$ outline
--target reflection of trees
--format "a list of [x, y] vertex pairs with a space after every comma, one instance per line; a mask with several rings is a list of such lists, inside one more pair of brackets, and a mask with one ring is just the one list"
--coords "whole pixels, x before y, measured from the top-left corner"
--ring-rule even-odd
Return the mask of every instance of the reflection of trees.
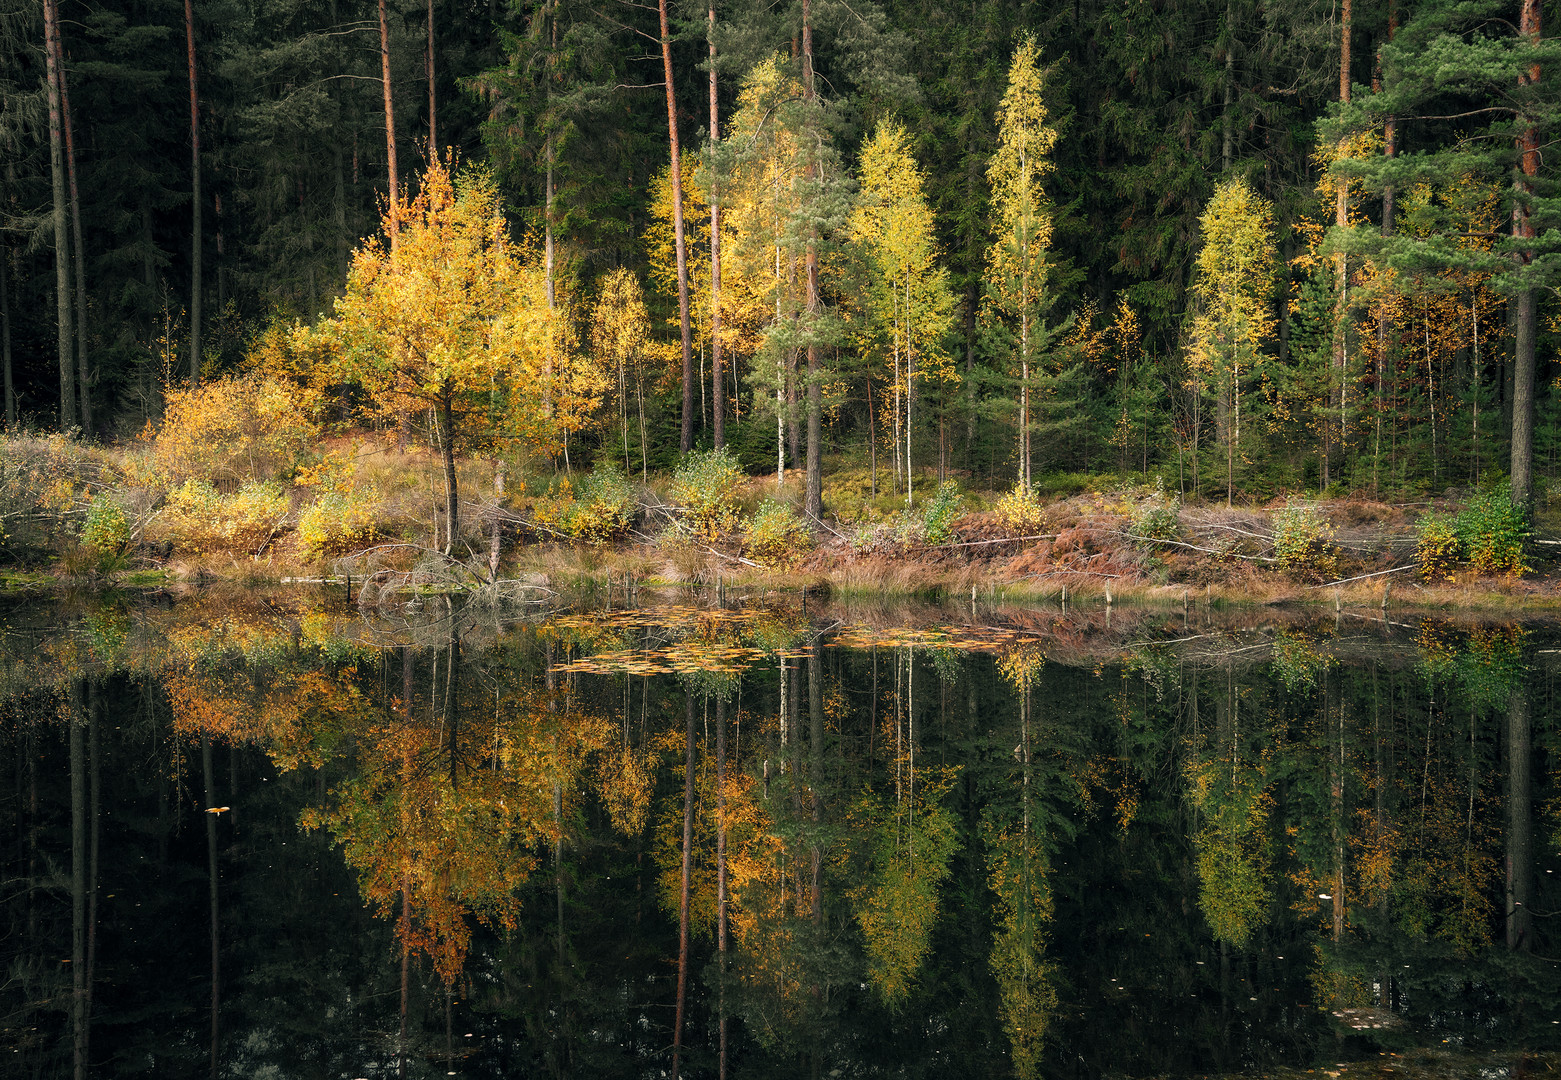
[[983, 831], [988, 853], [989, 884], [996, 898], [994, 909], [997, 926], [989, 964], [999, 987], [1001, 1021], [1011, 1043], [1014, 1072], [1021, 1080], [1037, 1075], [1044, 1043], [1058, 1005], [1051, 962], [1045, 957], [1054, 910], [1049, 879], [1048, 833], [1034, 757], [1038, 731], [1034, 722], [1032, 692], [1045, 664], [1040, 649], [1026, 645], [1007, 652], [999, 661], [999, 671], [1013, 686], [1018, 696], [1018, 743], [1014, 749], [1018, 776], [1017, 806], [994, 804], [988, 807]]
[[1248, 720], [1244, 728], [1241, 712], [1241, 692], [1227, 670], [1223, 690], [1216, 692], [1216, 726], [1212, 734], [1194, 730], [1192, 750], [1185, 767], [1189, 799], [1200, 821], [1193, 839], [1199, 890], [1199, 906], [1215, 939], [1235, 949], [1246, 948], [1255, 930], [1265, 922], [1270, 895], [1269, 875], [1271, 858], [1267, 821], [1274, 802], [1267, 790], [1269, 779], [1268, 736], [1261, 722]]

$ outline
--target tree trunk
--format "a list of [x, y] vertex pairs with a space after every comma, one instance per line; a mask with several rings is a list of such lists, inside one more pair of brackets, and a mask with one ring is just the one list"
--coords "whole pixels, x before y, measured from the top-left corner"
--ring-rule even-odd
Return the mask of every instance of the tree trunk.
[[73, 133], [73, 128], [61, 34], [56, 26], [54, 45], [56, 52], [56, 75], [58, 80], [73, 240], [74, 283], [75, 295], [76, 365], [79, 388], [80, 421], [83, 434], [90, 437], [92, 430], [92, 419], [90, 385], [90, 368], [87, 347], [87, 302], [86, 295], [84, 243]]
[[455, 433], [451, 389], [445, 386], [440, 403], [443, 431], [440, 439], [443, 463], [446, 499], [445, 523], [446, 527], [444, 553], [447, 557], [451, 556], [457, 537], [459, 518], [458, 487], [454, 453]]
[[387, 169], [389, 189], [389, 213], [391, 224], [389, 241], [392, 252], [396, 249], [399, 230], [399, 191], [396, 147], [386, 0], [378, 0], [378, 13], [385, 126], [387, 147]]
[[687, 258], [681, 175], [681, 165], [667, 0], [658, 0], [661, 52], [662, 56], [669, 131], [670, 165], [682, 354], [682, 410], [680, 440], [680, 451], [686, 454], [692, 449], [694, 394]]
[[497, 574], [500, 560], [502, 532], [502, 504], [505, 492], [506, 468], [504, 461], [500, 458], [494, 458], [494, 494], [495, 504], [491, 524], [489, 559], [490, 581], [497, 581]]
[[436, 134], [435, 39], [434, 0], [427, 0], [427, 34], [426, 75], [428, 87], [428, 106], [429, 110], [428, 127], [428, 158], [430, 162], [438, 161], [438, 150]]
[[198, 385], [201, 363], [203, 267], [202, 191], [200, 157], [198, 90], [192, 0], [184, 0], [190, 116], [192, 199], [191, 296], [190, 313], [190, 345], [189, 368], [191, 385]]
[[[1511, 423], [1511, 489], [1513, 501], [1528, 507], [1532, 500], [1533, 426], [1534, 404], [1536, 307], [1532, 285], [1525, 284], [1515, 298], [1514, 310], [1515, 326]], [[1514, 239], [1531, 242], [1536, 233], [1529, 205], [1539, 164], [1538, 134], [1535, 127], [1530, 124], [1522, 128], [1518, 141], [1521, 154], [1521, 177], [1516, 183], [1512, 228]], [[1541, 31], [1540, 0], [1523, 0], [1519, 32], [1537, 46]], [[1532, 262], [1532, 250], [1526, 245], [1513, 254], [1521, 270]], [[1521, 85], [1532, 85], [1540, 80], [1540, 67], [1535, 63], [1520, 79]]]
[[694, 698], [690, 692], [686, 705], [685, 780], [679, 920], [679, 947], [677, 993], [673, 1039], [672, 1080], [678, 1080], [686, 1003], [687, 980], [689, 961], [693, 807], [694, 803], [694, 744], [695, 722]]
[[[816, 230], [810, 226], [805, 256], [806, 282], [806, 303], [809, 320], [807, 354], [807, 438], [804, 513], [810, 520], [819, 521], [822, 515], [821, 494], [822, 391], [817, 330], [820, 297], [818, 243]], [[815, 110], [814, 121], [817, 122], [810, 0], [802, 0], [802, 52], [804, 97]], [[807, 181], [811, 184], [819, 179], [820, 163], [810, 151], [806, 172]]]
[[1530, 901], [1531, 859], [1531, 707], [1528, 687], [1522, 675], [1509, 692], [1508, 711], [1508, 780], [1506, 862], [1506, 943], [1509, 950], [1529, 951], [1532, 947]]
[[95, 687], [88, 683], [88, 810], [89, 820], [86, 941], [83, 1016], [83, 1058], [90, 1062], [90, 1038], [97, 938], [96, 934], [98, 899], [101, 805], [101, 778], [99, 743], [100, 711]]
[[68, 430], [76, 421], [75, 375], [74, 371], [68, 226], [62, 119], [57, 66], [58, 15], [55, 0], [44, 0], [46, 77], [48, 106], [55, 251], [57, 304], [57, 333], [61, 396], [59, 413], [61, 430]]
[[[1325, 441], [1335, 441], [1342, 455], [1345, 445], [1344, 415], [1348, 358], [1346, 336], [1346, 299], [1348, 264], [1346, 255], [1342, 252], [1334, 259], [1338, 290], [1333, 351], [1333, 364], [1338, 381], [1332, 392], [1333, 410], [1338, 418], [1338, 440], [1328, 440], [1326, 433], [1333, 423], [1330, 419], [1323, 424]], [[1352, 0], [1342, 0], [1340, 40], [1339, 98], [1342, 104], [1351, 101], [1351, 58]], [[1348, 199], [1347, 182], [1341, 178], [1336, 192], [1335, 225], [1340, 231], [1348, 226]], [[1325, 451], [1323, 481], [1327, 483], [1331, 451]], [[1338, 152], [1342, 155], [1345, 149], [1341, 143]]]
[[17, 406], [14, 388], [10, 309], [8, 284], [10, 269], [9, 244], [0, 238], [0, 368], [3, 372], [6, 429], [14, 432], [17, 422]]
[[[724, 414], [725, 394], [721, 332], [721, 250], [720, 237], [721, 219], [719, 186], [712, 167], [710, 204], [711, 214], [711, 337], [713, 416], [713, 447], [719, 451], [724, 445]], [[712, 0], [708, 7], [709, 91], [709, 136], [713, 162], [715, 149], [719, 144], [719, 128], [715, 33], [715, 6]]]

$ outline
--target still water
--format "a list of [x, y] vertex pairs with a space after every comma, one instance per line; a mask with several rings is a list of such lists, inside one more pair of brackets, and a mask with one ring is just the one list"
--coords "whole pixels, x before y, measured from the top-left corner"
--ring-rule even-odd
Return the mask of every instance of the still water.
[[0, 1074], [21, 1077], [661, 1077], [932, 1076], [1119, 1077], [1330, 1072], [1347, 1076], [1511, 1075], [1554, 1067], [1561, 1044], [1561, 789], [1556, 782], [1557, 628], [1375, 613], [1226, 615], [1200, 611], [651, 602], [564, 611], [433, 598], [391, 610], [349, 608], [340, 594], [93, 598], [0, 610], [0, 812], [4, 835]]

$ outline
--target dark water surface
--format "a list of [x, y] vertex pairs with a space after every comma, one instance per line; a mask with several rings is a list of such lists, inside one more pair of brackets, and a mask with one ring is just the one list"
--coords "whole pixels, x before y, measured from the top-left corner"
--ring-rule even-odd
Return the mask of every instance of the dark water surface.
[[350, 611], [337, 596], [117, 597], [0, 610], [0, 961], [0, 1075], [23, 1077], [636, 1077], [721, 1075], [744, 1077], [958, 1076], [1135, 1077], [1315, 1070], [1353, 1075], [1524, 1075], [1555, 1069], [1561, 1042], [1561, 821], [1556, 684], [1561, 637], [1553, 625], [1358, 613], [1307, 615], [773, 604], [550, 612], [429, 598], [409, 610]]

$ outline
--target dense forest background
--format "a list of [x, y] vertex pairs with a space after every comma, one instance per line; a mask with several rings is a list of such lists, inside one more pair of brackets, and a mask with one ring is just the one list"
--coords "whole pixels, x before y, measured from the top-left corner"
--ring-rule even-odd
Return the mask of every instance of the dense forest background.
[[[1154, 0], [1045, 2], [673, 4], [665, 38], [656, 7], [616, 0], [519, 2], [223, 0], [0, 0], [0, 306], [9, 422], [120, 439], [159, 419], [168, 387], [242, 368], [266, 326], [330, 314], [360, 240], [377, 230], [393, 177], [413, 191], [434, 147], [491, 170], [511, 217], [576, 326], [570, 345], [606, 371], [597, 418], [571, 437], [574, 467], [617, 454], [627, 466], [668, 466], [680, 451], [680, 408], [693, 445], [728, 442], [753, 472], [801, 461], [804, 443], [819, 444], [828, 467], [927, 468], [1006, 486], [1017, 476], [1107, 472], [1261, 498], [1287, 490], [1441, 491], [1503, 475], [1531, 450], [1538, 476], [1554, 475], [1561, 439], [1553, 353], [1555, 307], [1545, 152], [1557, 106], [1538, 2], [1352, 5], [1346, 0]], [[708, 305], [708, 191], [781, 128], [807, 145], [789, 210], [788, 289], [813, 320], [788, 340], [731, 332], [724, 389], [709, 367], [710, 320], [693, 313], [694, 390], [680, 377], [677, 274], [669, 243], [669, 91], [662, 72], [671, 70], [683, 169], [691, 306]], [[935, 341], [903, 340], [920, 382], [902, 372], [898, 330], [875, 336], [859, 212], [874, 182], [863, 166], [886, 121], [899, 121], [930, 217], [932, 261], [915, 275], [947, 289]], [[1014, 309], [994, 295], [994, 241], [1010, 219], [994, 197], [1003, 100], [1032, 41], [1046, 156], [1038, 204], [1044, 287], [1024, 310], [1040, 327], [1018, 374]], [[1215, 192], [1239, 179], [1266, 256], [1230, 283], [1199, 259], [1212, 245]], [[627, 373], [599, 330], [604, 296], [628, 282], [645, 296], [650, 339]], [[1208, 321], [1236, 291], [1255, 297], [1248, 354], [1210, 337]], [[710, 142], [711, 108], [751, 123], [745, 138]], [[786, 120], [789, 85], [813, 110]], [[64, 96], [45, 92], [55, 66]]]

